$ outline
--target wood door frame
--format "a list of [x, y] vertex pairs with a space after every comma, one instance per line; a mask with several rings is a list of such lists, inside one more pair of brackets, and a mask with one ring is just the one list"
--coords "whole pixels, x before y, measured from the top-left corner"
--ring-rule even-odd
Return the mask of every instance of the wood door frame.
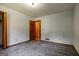
[[2, 11], [0, 11], [0, 12], [2, 15], [2, 47], [3, 49], [7, 48], [7, 13]]

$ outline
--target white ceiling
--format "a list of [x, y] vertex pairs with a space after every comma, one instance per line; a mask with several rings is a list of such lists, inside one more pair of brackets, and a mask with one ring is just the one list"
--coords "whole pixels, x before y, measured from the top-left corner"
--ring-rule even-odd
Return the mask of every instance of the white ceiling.
[[23, 3], [4, 3], [0, 5], [4, 5], [5, 6], [13, 9], [23, 13], [29, 16], [35, 17], [42, 16], [54, 13], [66, 11], [71, 10], [73, 10], [74, 4], [72, 3], [40, 3], [36, 6], [31, 6], [27, 4]]

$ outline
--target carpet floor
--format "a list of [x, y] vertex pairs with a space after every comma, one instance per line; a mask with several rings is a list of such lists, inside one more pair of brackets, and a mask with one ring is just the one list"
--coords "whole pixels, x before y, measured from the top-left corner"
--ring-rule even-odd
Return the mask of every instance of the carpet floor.
[[9, 48], [2, 50], [4, 49], [0, 49], [0, 56], [79, 56], [79, 55], [76, 51], [74, 47], [71, 45], [69, 45], [57, 43], [44, 41], [28, 41], [30, 42], [26, 42], [19, 44], [18, 44], [14, 46], [8, 47]]

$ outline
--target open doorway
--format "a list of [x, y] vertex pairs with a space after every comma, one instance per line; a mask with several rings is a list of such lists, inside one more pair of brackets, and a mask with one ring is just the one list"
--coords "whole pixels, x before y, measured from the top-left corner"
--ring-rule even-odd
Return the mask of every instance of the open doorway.
[[0, 11], [0, 48], [5, 48], [3, 49], [7, 48], [7, 13], [5, 12]]
[[0, 48], [2, 48], [2, 14], [0, 12]]

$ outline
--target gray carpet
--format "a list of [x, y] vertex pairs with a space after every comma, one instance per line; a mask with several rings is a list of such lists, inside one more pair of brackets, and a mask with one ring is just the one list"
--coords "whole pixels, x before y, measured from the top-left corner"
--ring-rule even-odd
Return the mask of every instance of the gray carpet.
[[78, 56], [78, 54], [75, 49], [72, 45], [61, 44], [52, 42], [38, 41], [29, 41], [31, 42], [26, 42], [13, 46], [10, 47], [4, 50], [0, 49], [0, 55], [3, 56]]

